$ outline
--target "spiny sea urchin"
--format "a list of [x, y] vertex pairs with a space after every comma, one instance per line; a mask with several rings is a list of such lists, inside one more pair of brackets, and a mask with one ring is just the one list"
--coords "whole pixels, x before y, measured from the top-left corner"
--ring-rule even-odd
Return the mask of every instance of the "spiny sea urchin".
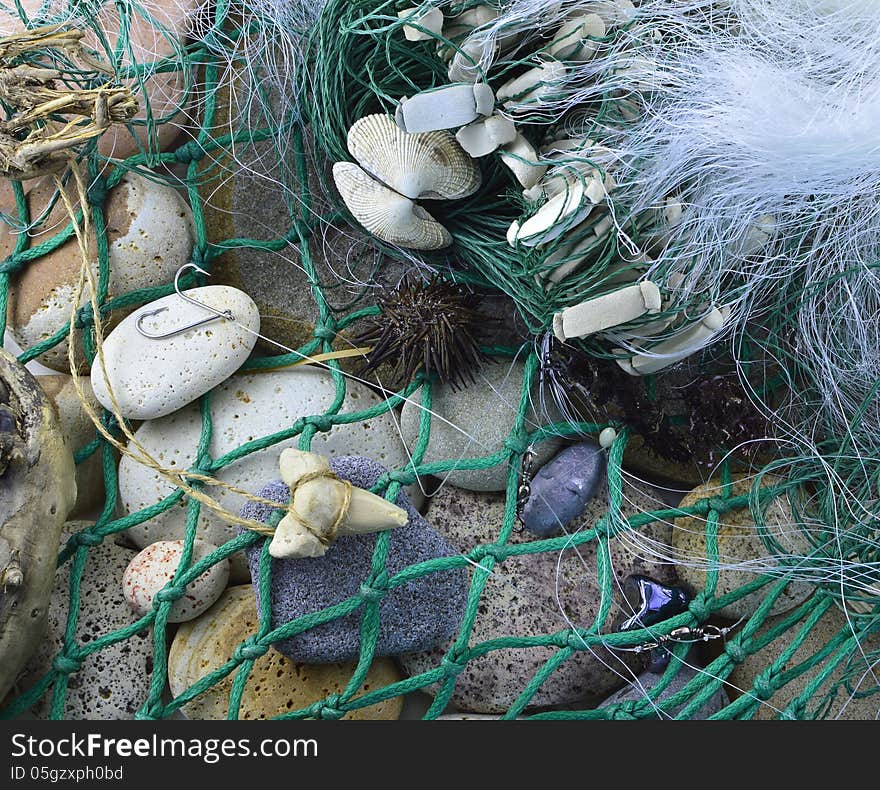
[[393, 368], [396, 378], [409, 382], [420, 369], [457, 389], [475, 381], [473, 371], [489, 358], [481, 351], [476, 338], [479, 326], [489, 320], [476, 310], [476, 295], [459, 284], [444, 280], [437, 275], [427, 282], [416, 276], [407, 275], [398, 286], [385, 292], [378, 301], [380, 313], [368, 320], [356, 339], [358, 345], [371, 346], [365, 371], [372, 371], [386, 363]]

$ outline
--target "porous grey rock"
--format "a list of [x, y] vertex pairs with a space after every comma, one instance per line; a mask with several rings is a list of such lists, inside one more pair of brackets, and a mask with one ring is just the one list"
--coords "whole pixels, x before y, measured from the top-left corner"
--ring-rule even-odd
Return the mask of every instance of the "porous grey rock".
[[[339, 537], [323, 557], [275, 560], [272, 566], [272, 627], [278, 627], [305, 614], [326, 608], [357, 594], [370, 576], [376, 533]], [[460, 623], [467, 597], [467, 575], [462, 569], [455, 569], [426, 575], [389, 590], [380, 601], [380, 630], [376, 651], [379, 656], [397, 655], [406, 651], [427, 649], [443, 642], [455, 633]], [[360, 648], [362, 609], [307, 630], [275, 644], [276, 648], [296, 662], [323, 663], [350, 660], [357, 657]], [[389, 577], [410, 565], [438, 557], [454, 555], [456, 551], [438, 534], [401, 492], [396, 504], [406, 510], [409, 517], [407, 524], [391, 530], [386, 567]], [[338, 457], [330, 459], [331, 468], [342, 478], [361, 488], [370, 488], [385, 470], [373, 460], [361, 457]], [[287, 504], [290, 489], [282, 482], [276, 480], [260, 490], [259, 497]], [[273, 511], [268, 506], [250, 501], [242, 510], [243, 517], [266, 522]], [[252, 577], [257, 580], [262, 545], [261, 541], [246, 551]], [[260, 604], [259, 584], [254, 589], [258, 608]]]
[[[596, 541], [561, 550], [512, 556], [497, 564], [486, 581], [469, 643], [472, 647], [504, 636], [534, 637], [568, 630], [572, 624], [584, 629], [593, 625], [601, 606]], [[470, 660], [457, 677], [451, 703], [462, 712], [499, 713], [506, 711], [556, 649], [547, 647], [501, 648]], [[600, 646], [578, 651], [554, 671], [533, 697], [529, 708], [543, 708], [599, 700], [619, 687], [640, 668], [643, 661], [631, 652], [613, 652]], [[431, 524], [461, 553], [497, 541], [504, 515], [504, 495], [464, 491], [446, 486], [432, 498], [426, 514]], [[669, 544], [670, 526], [658, 522], [609, 540], [611, 583], [613, 594], [612, 608], [600, 631], [613, 630], [621, 614], [631, 615], [621, 591], [624, 578], [631, 573], [645, 574], [667, 584], [674, 580], [673, 566], [648, 559], [647, 541], [654, 540]], [[432, 651], [406, 654], [400, 658], [410, 676], [438, 667], [451, 642]], [[623, 513], [625, 517], [660, 506], [648, 492], [625, 484]], [[605, 497], [596, 497], [568, 528], [572, 534], [591, 528], [606, 511]], [[518, 545], [535, 541], [528, 532], [513, 532], [509, 544]]]
[[[153, 646], [151, 629], [146, 629], [84, 657], [80, 669], [69, 675], [63, 718], [74, 720], [131, 720], [148, 696], [153, 666]], [[123, 593], [122, 578], [134, 552], [116, 544], [113, 537], [107, 537], [100, 545], [89, 547], [80, 590], [80, 605], [75, 638], [77, 645], [85, 645], [131, 624], [140, 618], [128, 606]], [[63, 650], [69, 607], [71, 559], [58, 568], [50, 604], [48, 633], [36, 656], [29, 662], [21, 688], [29, 688], [52, 669], [55, 657]], [[38, 718], [49, 718], [52, 693], [50, 689], [34, 706], [33, 711]], [[68, 522], [65, 526], [65, 538], [91, 526], [90, 522]]]

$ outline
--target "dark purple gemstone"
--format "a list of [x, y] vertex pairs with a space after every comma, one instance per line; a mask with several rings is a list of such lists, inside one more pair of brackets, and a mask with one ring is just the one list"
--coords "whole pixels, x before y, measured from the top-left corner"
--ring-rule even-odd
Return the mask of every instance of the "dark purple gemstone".
[[634, 628], [650, 626], [667, 619], [686, 610], [690, 600], [690, 593], [682, 586], [666, 586], [646, 576], [634, 574], [626, 578], [623, 585], [624, 595], [632, 613], [623, 623], [620, 630], [629, 630]]

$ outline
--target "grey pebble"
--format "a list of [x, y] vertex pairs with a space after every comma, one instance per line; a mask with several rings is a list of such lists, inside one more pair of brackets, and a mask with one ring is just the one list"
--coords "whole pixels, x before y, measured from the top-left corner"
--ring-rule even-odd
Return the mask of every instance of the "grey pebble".
[[[675, 675], [652, 704], [646, 701], [648, 709], [655, 711], [649, 718], [672, 719], [687, 705], [688, 701], [671, 706], [665, 702], [681, 690], [698, 675], [699, 671], [685, 664], [679, 666]], [[647, 672], [639, 676], [639, 684], [632, 683], [619, 690], [605, 700], [600, 707], [605, 707], [620, 703], [646, 700], [646, 693], [655, 687], [663, 677], [663, 673]], [[726, 707], [730, 701], [722, 685], [698, 710], [687, 717], [691, 720], [704, 720]]]
[[565, 448], [535, 474], [530, 484], [531, 494], [522, 511], [523, 526], [532, 533], [541, 537], [550, 536], [561, 532], [563, 527], [583, 512], [587, 504], [597, 493], [604, 477], [606, 461], [605, 453], [595, 444], [584, 442]]
[[[461, 459], [479, 458], [493, 455], [504, 449], [504, 443], [513, 428], [520, 401], [525, 367], [520, 362], [500, 361], [483, 366], [476, 374], [476, 383], [455, 391], [448, 385], [436, 385], [432, 391], [432, 411], [443, 419], [433, 419], [424, 462], [457, 462]], [[502, 491], [506, 489], [509, 467], [504, 461], [489, 468], [472, 470], [456, 468], [436, 475], [450, 485], [476, 491]], [[526, 416], [527, 431], [560, 420], [549, 394], [540, 392], [537, 384], [533, 384], [531, 395], [532, 406]], [[414, 451], [418, 440], [421, 418], [421, 390], [411, 396], [402, 409], [400, 425], [403, 438], [410, 452]], [[536, 455], [532, 468], [537, 469], [552, 457], [562, 444], [558, 438], [551, 437], [534, 446]]]
[[[373, 551], [377, 535], [341, 536], [322, 558], [274, 560], [272, 566], [272, 628], [278, 627], [305, 614], [321, 610], [359, 593], [361, 586], [370, 576]], [[380, 603], [380, 630], [376, 651], [377, 656], [395, 655], [408, 651], [429, 649], [445, 641], [456, 632], [462, 618], [467, 596], [467, 573], [460, 568], [426, 575], [394, 588], [385, 594]], [[355, 659], [360, 652], [362, 608], [348, 615], [317, 626], [273, 645], [294, 661], [305, 663], [328, 663]], [[458, 553], [427, 523], [402, 492], [396, 502], [410, 515], [407, 525], [392, 530], [386, 567], [389, 577], [411, 564]], [[362, 488], [369, 488], [385, 471], [384, 467], [369, 458], [352, 456], [330, 458], [330, 465], [339, 476]], [[289, 489], [282, 481], [269, 482], [258, 495], [281, 504], [288, 501]], [[245, 518], [267, 521], [272, 509], [259, 503], [247, 503], [241, 512]], [[253, 579], [258, 579], [262, 542], [245, 551]], [[260, 606], [259, 584], [254, 589], [258, 611]]]

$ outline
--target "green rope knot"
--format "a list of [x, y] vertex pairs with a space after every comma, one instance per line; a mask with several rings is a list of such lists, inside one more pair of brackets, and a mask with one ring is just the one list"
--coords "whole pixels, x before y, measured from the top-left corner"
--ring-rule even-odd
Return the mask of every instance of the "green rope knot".
[[106, 179], [102, 177], [97, 177], [86, 190], [86, 195], [88, 202], [91, 206], [103, 206], [107, 198], [108, 192]]
[[610, 538], [615, 534], [615, 530], [611, 522], [609, 515], [607, 513], [598, 519], [593, 526], [593, 530], [598, 537]]
[[311, 711], [314, 718], [321, 719], [337, 720], [342, 718], [346, 712], [338, 707], [341, 703], [341, 696], [337, 693], [330, 696], [323, 700], [316, 703], [311, 707]]
[[529, 447], [528, 434], [521, 428], [511, 433], [504, 441], [503, 446], [510, 451], [512, 455], [522, 456]]
[[698, 622], [702, 623], [707, 621], [711, 616], [713, 612], [710, 600], [703, 592], [694, 598], [690, 603], [687, 610], [695, 617]]
[[736, 665], [740, 665], [745, 661], [749, 654], [742, 646], [739, 642], [731, 641], [725, 645], [725, 652], [731, 661]]
[[200, 160], [204, 155], [204, 150], [200, 144], [196, 141], [190, 141], [180, 146], [174, 153], [175, 158], [179, 163], [188, 164], [191, 162]]
[[632, 701], [628, 701], [614, 705], [610, 712], [610, 720], [630, 721], [635, 720], [639, 718], [634, 714], [634, 710], [637, 704]]
[[186, 594], [186, 588], [174, 585], [169, 585], [156, 592], [153, 598], [154, 607], [159, 604], [168, 602], [172, 603], [182, 597]]
[[329, 415], [314, 415], [304, 419], [304, 424], [313, 426], [316, 432], [322, 433], [329, 432], [334, 426], [333, 418]]
[[82, 659], [61, 654], [53, 660], [52, 668], [63, 674], [67, 675], [78, 672], [82, 666]]
[[28, 262], [23, 258], [13, 253], [5, 258], [0, 264], [0, 274], [6, 273], [11, 274], [17, 272]]
[[757, 675], [753, 682], [753, 688], [754, 694], [760, 701], [767, 701], [772, 697], [776, 690], [775, 684], [773, 682], [771, 672], [767, 669]]
[[84, 547], [95, 547], [100, 545], [103, 543], [104, 537], [98, 534], [88, 531], [84, 531], [73, 535], [67, 543], [75, 548]]
[[459, 675], [466, 667], [468, 660], [461, 650], [453, 646], [447, 654], [442, 657], [441, 664], [444, 668], [447, 677], [454, 677]]
[[332, 341], [336, 338], [337, 332], [332, 326], [325, 324], [318, 324], [313, 331], [313, 337], [319, 340], [326, 341]]
[[507, 547], [494, 544], [481, 547], [478, 552], [480, 560], [486, 557], [491, 557], [500, 563], [507, 558], [508, 552]]
[[387, 584], [387, 573], [383, 572], [372, 579], [361, 584], [359, 590], [360, 595], [367, 603], [379, 603], [388, 591]]
[[567, 647], [577, 651], [581, 651], [590, 649], [589, 645], [581, 634], [576, 631], [572, 630], [561, 635], [562, 638], [557, 643], [559, 647]]
[[707, 505], [709, 510], [714, 510], [720, 513], [726, 511], [728, 508], [728, 500], [723, 497], [712, 497], [707, 500]]
[[232, 657], [235, 661], [240, 663], [245, 660], [256, 660], [263, 656], [269, 650], [269, 646], [260, 644], [256, 642], [255, 637], [252, 636], [236, 647], [233, 652]]
[[382, 490], [387, 489], [391, 482], [396, 482], [406, 486], [411, 481], [412, 473], [406, 469], [399, 469], [395, 470], [390, 470], [386, 472], [378, 478], [374, 487], [378, 490]]

